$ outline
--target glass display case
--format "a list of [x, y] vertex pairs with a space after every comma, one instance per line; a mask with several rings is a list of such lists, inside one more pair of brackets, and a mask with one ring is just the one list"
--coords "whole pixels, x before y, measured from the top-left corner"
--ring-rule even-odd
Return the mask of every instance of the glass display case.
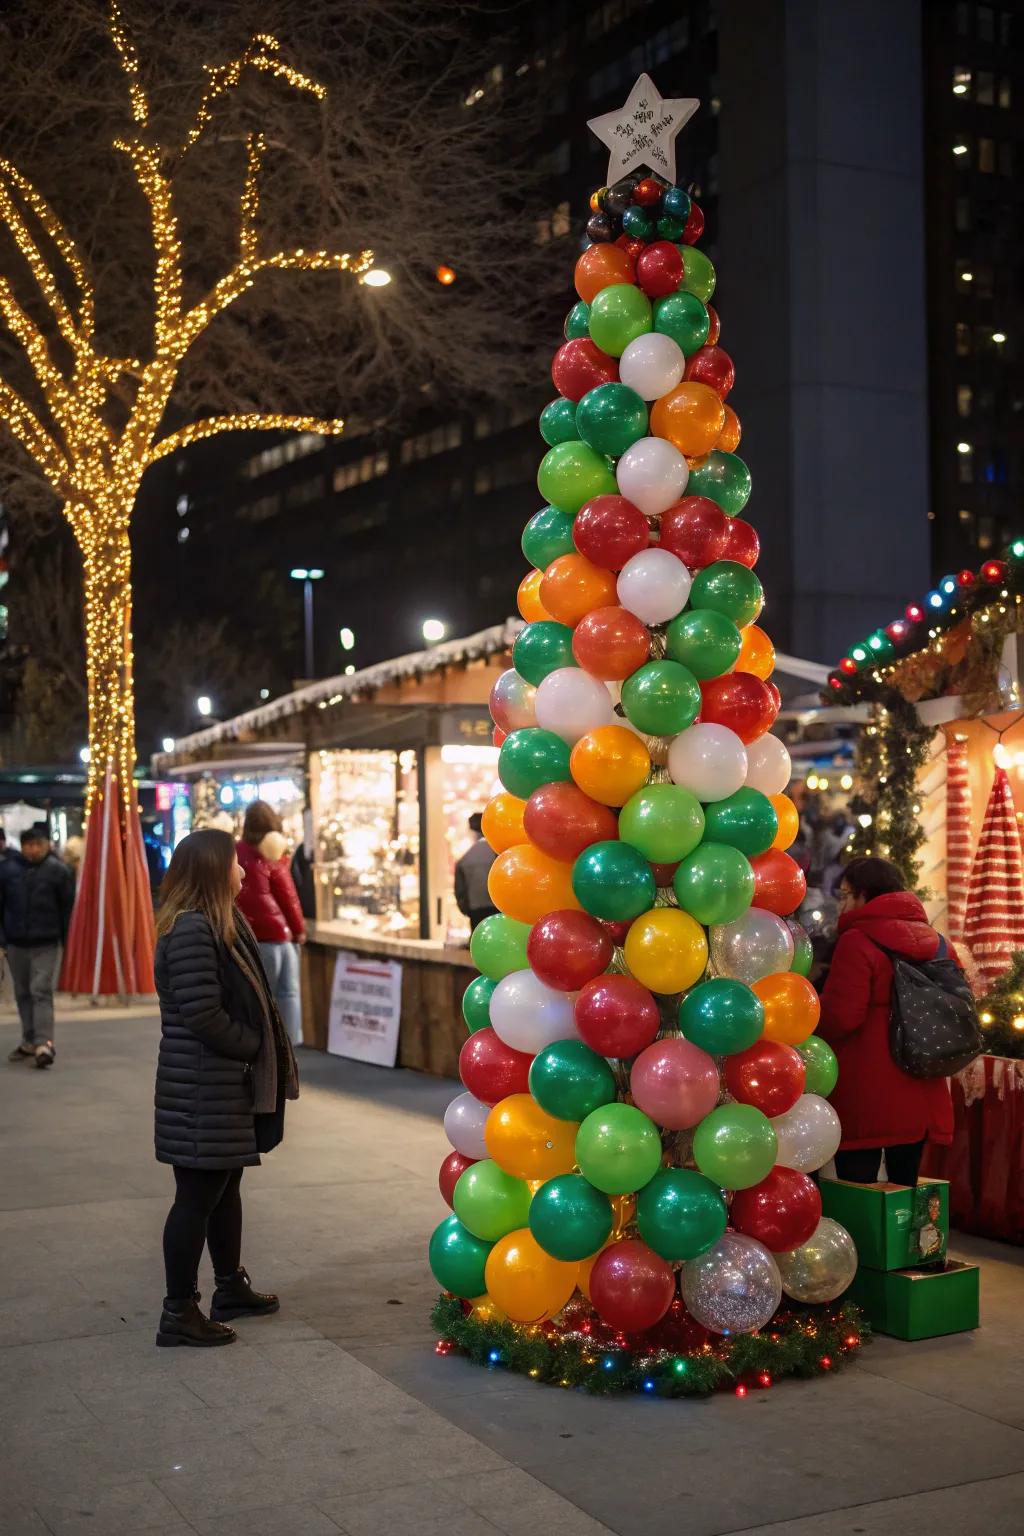
[[420, 936], [420, 813], [416, 751], [341, 749], [316, 752], [311, 759], [311, 787], [317, 843], [316, 856], [318, 917], [371, 933], [401, 937]]

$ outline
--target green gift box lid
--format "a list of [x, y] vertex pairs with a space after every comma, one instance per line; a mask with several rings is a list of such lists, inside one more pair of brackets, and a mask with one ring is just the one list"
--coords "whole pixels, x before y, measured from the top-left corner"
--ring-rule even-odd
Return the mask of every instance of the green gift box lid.
[[860, 1268], [844, 1298], [854, 1302], [863, 1309], [875, 1331], [910, 1341], [937, 1337], [976, 1328], [979, 1324], [980, 1302], [980, 1272], [978, 1266], [948, 1259], [941, 1268], [916, 1270], [886, 1271]]
[[823, 1214], [837, 1220], [850, 1234], [857, 1248], [859, 1264], [878, 1270], [899, 1270], [917, 1264], [937, 1261], [945, 1257], [949, 1226], [949, 1186], [946, 1180], [920, 1179], [916, 1188], [888, 1183], [861, 1184], [821, 1178], [820, 1185]]

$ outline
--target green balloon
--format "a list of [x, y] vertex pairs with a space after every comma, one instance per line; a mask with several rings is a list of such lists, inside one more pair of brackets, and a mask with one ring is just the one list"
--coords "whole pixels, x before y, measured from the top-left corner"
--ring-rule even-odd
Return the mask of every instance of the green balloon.
[[470, 942], [470, 954], [473, 963], [486, 979], [495, 984], [513, 971], [528, 969], [527, 943], [531, 929], [529, 925], [501, 914], [493, 914], [482, 921], [473, 931]]
[[688, 857], [681, 862], [675, 872], [673, 883], [679, 906], [704, 926], [731, 922], [741, 916], [751, 904], [754, 892], [754, 874], [748, 859], [737, 849], [727, 845], [705, 841]]
[[480, 974], [470, 983], [463, 995], [461, 1007], [464, 1020], [470, 1033], [489, 1026], [489, 1009], [490, 999], [498, 982]]
[[604, 456], [581, 441], [567, 441], [550, 448], [542, 460], [538, 472], [537, 482], [541, 494], [545, 500], [567, 512], [574, 514], [588, 501], [599, 495], [617, 492], [617, 482]]
[[596, 1110], [583, 1121], [576, 1137], [576, 1158], [583, 1176], [593, 1185], [607, 1194], [631, 1193], [645, 1186], [661, 1166], [662, 1148], [660, 1135], [653, 1121], [634, 1106], [616, 1102]]
[[596, 1109], [615, 1100], [617, 1095], [616, 1079], [608, 1061], [580, 1040], [566, 1039], [556, 1041], [542, 1049], [534, 1058], [529, 1070], [529, 1091], [541, 1108], [556, 1118], [579, 1122]]
[[579, 339], [589, 336], [589, 323], [590, 307], [582, 300], [575, 304], [566, 317], [564, 324], [564, 334], [566, 339]]
[[637, 1199], [637, 1220], [640, 1236], [661, 1257], [671, 1262], [693, 1259], [715, 1244], [724, 1233], [728, 1215], [719, 1187], [700, 1174], [687, 1169], [661, 1168], [639, 1193]]
[[681, 244], [678, 248], [683, 259], [684, 267], [683, 290], [697, 297], [705, 305], [714, 293], [716, 281], [715, 268], [707, 256], [695, 246]]
[[563, 397], [550, 401], [542, 411], [539, 420], [540, 434], [551, 447], [561, 443], [578, 439], [580, 435], [576, 427], [576, 407], [574, 402]]
[[582, 1175], [570, 1173], [550, 1179], [537, 1190], [529, 1209], [529, 1228], [540, 1247], [555, 1258], [565, 1261], [579, 1261], [590, 1257], [601, 1249], [610, 1235], [613, 1222], [612, 1206], [607, 1196], [588, 1182]]
[[670, 214], [664, 214], [657, 220], [656, 229], [659, 239], [674, 242], [680, 241], [685, 229], [686, 220]]
[[794, 940], [794, 958], [790, 970], [795, 973], [804, 977], [808, 977], [812, 967], [814, 958], [812, 942], [808, 934], [801, 924], [791, 919], [785, 919]]
[[735, 561], [721, 560], [706, 567], [695, 575], [690, 592], [690, 607], [694, 610], [709, 610], [725, 616], [738, 626], [746, 626], [756, 619], [763, 605], [763, 589], [757, 575], [747, 567]]
[[675, 863], [684, 858], [696, 848], [704, 834], [705, 818], [699, 802], [692, 792], [683, 787], [668, 783], [645, 785], [633, 795], [622, 808], [619, 819], [619, 837], [625, 843], [631, 845], [653, 863]]
[[730, 796], [705, 806], [706, 837], [714, 842], [728, 845], [750, 858], [755, 857], [770, 848], [778, 832], [778, 816], [768, 797], [759, 791], [745, 786]]
[[836, 1055], [828, 1044], [815, 1034], [796, 1047], [803, 1059], [806, 1067], [805, 1092], [826, 1097], [834, 1090], [838, 1079], [839, 1069]]
[[523, 554], [533, 567], [543, 570], [561, 555], [574, 552], [573, 529], [573, 519], [568, 513], [551, 506], [546, 506], [534, 515], [527, 524], [523, 532], [521, 543]]
[[747, 466], [737, 455], [720, 450], [712, 450], [701, 463], [692, 468], [687, 485], [687, 495], [702, 495], [711, 499], [731, 516], [738, 515], [746, 505], [751, 493], [751, 477]]
[[590, 307], [589, 325], [590, 335], [596, 346], [609, 355], [619, 357], [631, 341], [650, 331], [652, 327], [652, 311], [650, 301], [640, 288], [632, 284], [612, 284], [602, 289], [594, 298]]
[[578, 434], [583, 441], [600, 453], [619, 456], [648, 431], [648, 414], [646, 405], [640, 395], [628, 386], [621, 383], [614, 382], [600, 385], [589, 391], [580, 400], [577, 410]]
[[535, 788], [548, 783], [570, 780], [570, 746], [552, 732], [536, 727], [528, 727], [511, 732], [501, 746], [498, 763], [498, 775], [504, 787], [512, 794], [526, 800]]
[[513, 664], [517, 672], [528, 682], [536, 686], [552, 671], [563, 667], [576, 665], [572, 650], [572, 628], [552, 620], [542, 620], [526, 625], [520, 632], [513, 645]]
[[472, 1298], [483, 1294], [486, 1289], [484, 1274], [486, 1260], [493, 1243], [476, 1238], [459, 1220], [457, 1216], [453, 1215], [442, 1221], [431, 1236], [429, 1247], [429, 1263], [435, 1278], [442, 1288], [464, 1298]]
[[685, 730], [696, 718], [701, 706], [701, 693], [696, 679], [686, 667], [673, 660], [659, 660], [646, 663], [631, 674], [621, 686], [621, 702], [627, 718], [638, 730], [653, 736], [671, 736]]
[[769, 1119], [759, 1110], [748, 1104], [726, 1103], [711, 1111], [696, 1129], [693, 1142], [693, 1157], [701, 1173], [722, 1187], [734, 1190], [748, 1188], [765, 1179], [775, 1165], [778, 1149], [776, 1133]]
[[681, 1001], [679, 1012], [679, 1027], [687, 1039], [711, 1055], [728, 1055], [748, 1049], [762, 1036], [764, 1018], [763, 1004], [751, 988], [736, 980], [728, 978], [713, 978], [692, 988]]
[[624, 233], [633, 239], [650, 240], [654, 230], [654, 220], [644, 207], [634, 205], [626, 209], [622, 217], [622, 221]]
[[648, 860], [634, 847], [626, 842], [615, 840], [592, 844], [579, 855], [573, 867], [572, 880], [574, 893], [585, 911], [600, 919], [610, 921], [630, 921], [653, 907], [656, 891], [655, 879]]
[[739, 657], [742, 641], [738, 628], [728, 616], [714, 609], [686, 611], [670, 621], [666, 633], [666, 651], [669, 658], [685, 666], [699, 680], [707, 680], [727, 673]]
[[655, 331], [669, 336], [676, 341], [686, 356], [690, 356], [706, 344], [710, 329], [710, 318], [704, 304], [693, 294], [682, 289], [655, 302], [653, 314]]
[[456, 1183], [452, 1198], [453, 1209], [457, 1217], [473, 1236], [490, 1243], [527, 1224], [532, 1196], [525, 1179], [515, 1178], [490, 1159], [485, 1159], [472, 1164], [464, 1170]]

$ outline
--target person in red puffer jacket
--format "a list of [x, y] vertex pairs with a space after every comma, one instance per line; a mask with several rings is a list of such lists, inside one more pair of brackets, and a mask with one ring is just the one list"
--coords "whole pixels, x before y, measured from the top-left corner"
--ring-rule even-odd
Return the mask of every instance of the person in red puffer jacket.
[[889, 1046], [889, 1023], [893, 978], [892, 963], [879, 944], [911, 960], [932, 960], [945, 942], [928, 923], [921, 900], [906, 888], [898, 867], [879, 857], [860, 857], [846, 865], [839, 885], [840, 907], [837, 942], [821, 998], [821, 1021], [816, 1032], [834, 1048], [839, 1064], [839, 1079], [830, 1099], [842, 1124], [842, 1139], [835, 1159], [838, 1178], [865, 1183], [877, 1181], [883, 1149], [890, 1182], [915, 1186], [926, 1140], [945, 1146], [952, 1142], [953, 1112], [947, 1079], [912, 1077], [895, 1064]]
[[296, 889], [288, 867], [281, 819], [268, 803], [256, 799], [247, 807], [241, 840], [237, 843], [237, 858], [245, 876], [237, 902], [257, 940], [273, 996], [293, 1044], [302, 1042], [302, 1018], [297, 944], [305, 943], [305, 924]]

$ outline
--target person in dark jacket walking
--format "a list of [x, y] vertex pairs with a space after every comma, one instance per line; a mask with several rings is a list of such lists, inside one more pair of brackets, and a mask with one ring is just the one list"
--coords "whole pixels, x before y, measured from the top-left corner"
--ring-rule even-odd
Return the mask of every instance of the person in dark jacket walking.
[[482, 813], [476, 812], [469, 817], [468, 825], [474, 836], [474, 842], [455, 864], [454, 885], [456, 903], [460, 911], [469, 919], [473, 931], [483, 919], [495, 913], [496, 909], [488, 894], [488, 876], [496, 856], [482, 835]]
[[237, 857], [246, 878], [237, 904], [254, 933], [275, 1000], [294, 1044], [302, 1043], [302, 1023], [298, 945], [305, 942], [305, 920], [285, 855], [287, 847], [280, 818], [270, 805], [256, 799], [246, 809], [241, 840], [237, 844]]
[[[236, 1338], [226, 1320], [278, 1311], [278, 1297], [255, 1291], [241, 1262], [242, 1213], [240, 1183], [244, 1168], [257, 1165], [283, 1138], [285, 1099], [298, 1097], [298, 1075], [291, 1043], [273, 999], [254, 935], [234, 904], [244, 879], [230, 833], [208, 828], [190, 834], [177, 846], [161, 888], [155, 973], [162, 1022], [155, 1095], [156, 1160], [173, 1165], [176, 1193], [163, 1233], [166, 1293], [156, 1341], [158, 1345], [220, 1345]], [[216, 1283], [209, 1319], [200, 1311], [196, 1277], [204, 1245], [209, 1248]]]
[[36, 1067], [45, 1068], [54, 1063], [54, 994], [74, 900], [74, 881], [65, 864], [53, 853], [46, 826], [38, 823], [21, 834], [21, 854], [12, 852], [0, 862], [0, 948], [5, 949], [11, 970], [23, 1038], [7, 1059], [12, 1063], [33, 1061]]

